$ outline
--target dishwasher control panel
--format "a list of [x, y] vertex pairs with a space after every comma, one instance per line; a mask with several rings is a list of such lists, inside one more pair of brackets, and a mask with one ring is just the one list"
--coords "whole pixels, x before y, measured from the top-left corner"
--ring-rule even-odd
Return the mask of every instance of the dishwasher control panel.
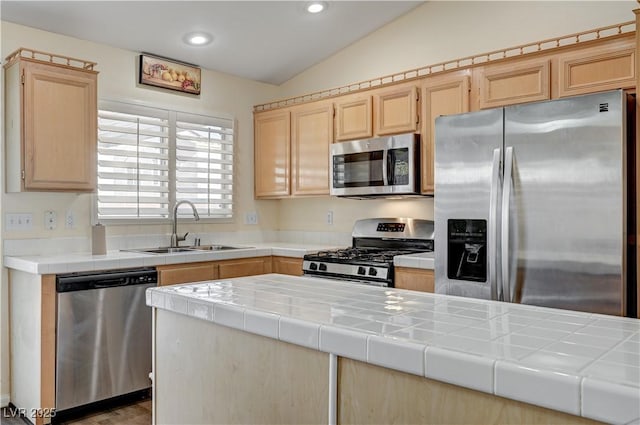
[[90, 272], [84, 272], [64, 274], [56, 276], [56, 290], [58, 293], [76, 291], [107, 288], [112, 287], [147, 284], [157, 284], [157, 271], [153, 268], [138, 268], [134, 269], [119, 269], [110, 271]]

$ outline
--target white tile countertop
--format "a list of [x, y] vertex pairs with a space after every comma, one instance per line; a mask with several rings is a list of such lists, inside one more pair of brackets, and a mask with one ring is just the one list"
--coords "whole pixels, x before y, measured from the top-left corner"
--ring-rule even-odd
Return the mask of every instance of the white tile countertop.
[[3, 256], [4, 266], [8, 268], [35, 274], [53, 274], [137, 267], [149, 267], [168, 264], [175, 264], [206, 261], [212, 261], [273, 255], [300, 258], [306, 254], [316, 252], [320, 250], [335, 248], [331, 246], [274, 242], [263, 242], [252, 244], [239, 244], [235, 246], [247, 246], [246, 248], [220, 251], [200, 251], [187, 253], [183, 252], [166, 254], [154, 254], [124, 251], [110, 251], [105, 255], [93, 255], [89, 253], [76, 253], [53, 255], [14, 256]]
[[615, 424], [640, 424], [640, 320], [546, 308], [378, 287], [326, 279], [269, 274], [249, 277], [147, 289], [147, 305], [326, 352], [572, 414]]
[[394, 266], [412, 268], [429, 269], [433, 270], [435, 268], [434, 261], [434, 252], [424, 252], [420, 253], [394, 256]]

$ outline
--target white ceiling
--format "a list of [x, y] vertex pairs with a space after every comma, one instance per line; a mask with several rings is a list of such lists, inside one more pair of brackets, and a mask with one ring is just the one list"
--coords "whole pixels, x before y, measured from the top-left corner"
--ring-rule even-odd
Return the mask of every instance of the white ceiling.
[[[313, 16], [303, 9], [307, 1], [13, 1], [1, 0], [0, 15], [2, 20], [129, 50], [151, 53], [198, 65], [205, 68], [278, 85], [409, 11], [424, 2], [418, 1], [329, 1], [327, 11]], [[214, 36], [214, 42], [205, 47], [189, 47], [181, 40], [186, 33], [199, 30], [208, 32]]]

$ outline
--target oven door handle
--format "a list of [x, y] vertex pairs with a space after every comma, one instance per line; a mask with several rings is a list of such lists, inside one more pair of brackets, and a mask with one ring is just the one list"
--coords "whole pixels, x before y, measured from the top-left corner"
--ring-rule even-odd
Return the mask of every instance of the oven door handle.
[[385, 150], [383, 155], [386, 155], [387, 173], [386, 185], [391, 185], [395, 184], [396, 180], [394, 168], [395, 155], [394, 154], [390, 154], [390, 150]]
[[390, 184], [388, 178], [388, 158], [389, 160], [388, 154], [388, 150], [384, 149], [383, 152], [382, 170], [383, 176], [383, 182], [386, 187]]

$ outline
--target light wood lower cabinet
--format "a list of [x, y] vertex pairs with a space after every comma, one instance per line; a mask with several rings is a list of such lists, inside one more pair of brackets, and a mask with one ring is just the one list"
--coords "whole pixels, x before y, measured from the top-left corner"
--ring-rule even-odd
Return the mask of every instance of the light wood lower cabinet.
[[217, 262], [218, 270], [218, 278], [223, 279], [237, 277], [250, 276], [271, 273], [271, 256], [267, 257], [262, 257], [246, 258], [230, 260], [226, 260]]
[[393, 423], [400, 424], [531, 424], [595, 425], [599, 422], [533, 405], [454, 385], [345, 358], [339, 357], [338, 423], [345, 424]]
[[158, 276], [158, 285], [160, 286], [189, 283], [208, 280], [222, 279], [271, 273], [272, 267], [272, 260], [270, 255], [265, 257], [255, 257], [216, 261], [193, 263], [186, 263], [170, 265], [157, 266]]
[[401, 289], [406, 289], [427, 292], [433, 293], [435, 289], [435, 279], [433, 270], [401, 267], [395, 267], [394, 277], [395, 279], [395, 287]]
[[291, 275], [297, 276], [301, 276], [303, 273], [302, 267], [303, 267], [303, 258], [293, 258], [289, 257], [273, 256], [272, 259], [272, 272], [275, 273]]
[[158, 276], [158, 285], [161, 286], [201, 281], [208, 280], [212, 280], [218, 278], [218, 271], [217, 264], [213, 262], [206, 262], [202, 263], [193, 263], [174, 265], [157, 266]]

